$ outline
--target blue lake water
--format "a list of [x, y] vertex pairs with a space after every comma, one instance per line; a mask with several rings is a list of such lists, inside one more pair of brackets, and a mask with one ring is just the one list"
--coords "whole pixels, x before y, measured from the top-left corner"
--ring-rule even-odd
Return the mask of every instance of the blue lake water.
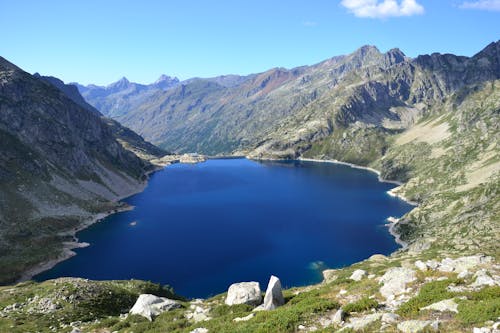
[[343, 266], [366, 258], [375, 253], [388, 254], [399, 248], [385, 226], [387, 216], [401, 216], [413, 207], [386, 194], [393, 184], [379, 182], [375, 173], [342, 165], [301, 161], [279, 162], [257, 162], [244, 159], [220, 159], [192, 165], [174, 164], [152, 175], [146, 190], [125, 200], [136, 209], [113, 215], [77, 234], [80, 241], [91, 243], [89, 247], [76, 250], [76, 256], [37, 276], [38, 281], [67, 275], [95, 279], [142, 279], [171, 285], [177, 293], [189, 297], [205, 297], [225, 291], [232, 282], [259, 281], [264, 290], [271, 274], [278, 276], [286, 287], [305, 285], [321, 281], [321, 270]]

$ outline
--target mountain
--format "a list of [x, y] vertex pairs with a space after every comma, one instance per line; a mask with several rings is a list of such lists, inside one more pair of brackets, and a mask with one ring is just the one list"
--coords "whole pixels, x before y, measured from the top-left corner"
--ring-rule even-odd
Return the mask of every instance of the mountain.
[[305, 66], [292, 69], [276, 68], [246, 77], [230, 76], [231, 80], [215, 79], [193, 79], [182, 82], [176, 87], [141, 99], [141, 103], [129, 108], [125, 99], [121, 101], [124, 105], [123, 112], [111, 116], [166, 150], [181, 152], [198, 152], [212, 155], [246, 151], [253, 156], [284, 158], [299, 156], [312, 148], [312, 144], [357, 123], [375, 127], [369, 130], [363, 128], [360, 133], [370, 132], [372, 148], [356, 152], [350, 148], [335, 148], [336, 157], [365, 165], [376, 156], [380, 157], [384, 147], [382, 136], [403, 130], [424, 115], [431, 106], [465, 87], [498, 78], [497, 60], [494, 53], [498, 43], [494, 43], [472, 58], [443, 54], [425, 55], [412, 59], [396, 48], [382, 54], [375, 46], [365, 46], [348, 55], [335, 57], [312, 66]]
[[145, 185], [147, 171], [152, 169], [151, 165], [122, 147], [113, 132], [124, 131], [123, 137], [132, 137], [140, 141], [137, 135], [113, 121], [106, 122], [97, 110], [89, 107], [73, 87], [63, 85], [56, 78], [43, 78], [38, 75], [30, 75], [4, 59], [0, 58], [0, 246], [0, 281], [4, 282], [19, 278], [21, 273], [41, 262], [67, 255], [68, 251], [60, 253], [64, 242], [71, 242], [75, 231], [94, 219], [97, 214], [110, 212], [124, 207], [117, 200], [142, 190]]
[[[79, 92], [78, 88], [72, 84], [65, 84], [62, 80], [49, 76], [42, 76], [35, 72], [34, 76], [43, 80], [51, 84], [60, 90], [73, 101], [87, 110], [101, 117], [104, 123], [108, 125], [116, 139], [121, 143], [124, 148], [132, 152], [142, 159], [149, 161], [160, 158], [167, 154], [167, 152], [160, 148], [144, 140], [141, 136], [114, 120], [103, 116], [99, 111], [85, 101]], [[163, 82], [163, 81], [168, 80], [168, 77], [162, 76], [159, 81]]]
[[106, 116], [111, 117], [117, 117], [129, 111], [142, 104], [144, 100], [150, 98], [156, 94], [172, 88], [179, 84], [179, 79], [165, 75], [161, 75], [153, 84], [145, 85], [131, 82], [125, 77], [107, 86], [101, 86], [91, 85], [85, 86], [75, 83], [74, 84], [86, 101]]

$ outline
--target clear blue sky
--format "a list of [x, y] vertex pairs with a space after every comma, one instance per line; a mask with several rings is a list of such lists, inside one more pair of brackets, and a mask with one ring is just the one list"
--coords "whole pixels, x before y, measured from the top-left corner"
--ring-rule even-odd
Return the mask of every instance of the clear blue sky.
[[[135, 1], [113, 0], [43, 0], [0, 0], [0, 29], [3, 33], [0, 45], [0, 55], [29, 72], [56, 76], [68, 82], [107, 84], [125, 76], [133, 81], [145, 83], [154, 81], [162, 73], [185, 79], [196, 76], [207, 77], [230, 73], [241, 74], [260, 72], [273, 67], [291, 67], [312, 64], [336, 55], [348, 53], [365, 44], [375, 45], [384, 51], [397, 46], [409, 56], [434, 52], [446, 52], [469, 56], [476, 53], [489, 43], [500, 39], [500, 0], [404, 0], [420, 5], [422, 9], [404, 16], [376, 13], [360, 14], [365, 8], [353, 8], [352, 0], [211, 0], [147, 0]], [[378, 0], [378, 5], [383, 1], [402, 3], [402, 0]], [[377, 0], [363, 0], [366, 4], [377, 3]]]

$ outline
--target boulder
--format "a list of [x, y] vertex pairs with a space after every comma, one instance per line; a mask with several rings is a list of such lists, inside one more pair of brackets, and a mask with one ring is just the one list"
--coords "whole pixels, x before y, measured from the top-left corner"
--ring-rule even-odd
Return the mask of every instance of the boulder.
[[384, 323], [388, 323], [390, 324], [395, 323], [400, 320], [400, 316], [394, 313], [384, 313], [381, 318], [381, 321]]
[[233, 284], [229, 287], [227, 296], [224, 304], [230, 305], [245, 304], [256, 306], [260, 304], [262, 299], [262, 295], [259, 283], [257, 282], [242, 282]]
[[349, 324], [345, 325], [342, 329], [351, 329], [355, 331], [358, 331], [363, 330], [369, 325], [381, 319], [382, 315], [381, 313], [373, 313], [375, 314], [371, 314], [360, 317], [355, 318], [351, 318]]
[[197, 328], [189, 332], [192, 333], [207, 333], [210, 331], [206, 328], [200, 327], [201, 328]]
[[149, 294], [141, 294], [138, 298], [136, 302], [129, 312], [131, 314], [141, 315], [151, 321], [152, 321], [154, 317], [158, 316], [160, 313], [172, 310], [181, 306], [177, 301], [166, 298], [153, 295]]
[[438, 331], [439, 327], [439, 322], [437, 321], [412, 320], [407, 320], [409, 321], [404, 321], [398, 324], [397, 326], [398, 330], [404, 333], [417, 333], [426, 331]]
[[359, 269], [357, 270], [355, 270], [350, 277], [350, 279], [355, 281], [359, 281], [366, 275], [366, 271]]
[[280, 306], [284, 305], [285, 302], [283, 297], [281, 284], [279, 278], [273, 275], [270, 279], [268, 285], [264, 299], [263, 308], [265, 310], [272, 310]]
[[329, 282], [333, 281], [337, 279], [337, 276], [338, 270], [332, 269], [329, 269], [322, 271], [324, 282]]
[[430, 268], [427, 265], [427, 264], [420, 260], [418, 260], [415, 262], [415, 266], [420, 270], [422, 271], [426, 271]]
[[424, 307], [420, 309], [421, 311], [425, 310], [429, 310], [443, 312], [451, 312], [458, 313], [458, 304], [452, 299], [448, 299], [438, 302], [434, 303], [428, 306]]
[[443, 259], [440, 264], [437, 270], [444, 272], [455, 272], [460, 273], [471, 269], [483, 264], [489, 263], [493, 261], [492, 257], [481, 255], [477, 255], [473, 256], [461, 257], [455, 259], [447, 258]]
[[337, 310], [332, 319], [332, 323], [335, 324], [340, 325], [344, 320], [345, 315], [343, 309], [341, 308], [338, 310]]
[[475, 275], [474, 276], [475, 280], [472, 284], [471, 286], [476, 288], [479, 287], [490, 286], [494, 286], [500, 283], [496, 281], [493, 277], [489, 276], [487, 271], [484, 269], [477, 271]]
[[255, 313], [250, 313], [250, 314], [244, 317], [237, 317], [233, 319], [234, 322], [238, 322], [247, 321], [253, 318], [254, 316], [255, 318]]
[[393, 298], [398, 295], [405, 293], [407, 284], [416, 280], [416, 272], [412, 269], [400, 267], [395, 267], [389, 269], [382, 277], [379, 282], [384, 285], [380, 289], [380, 293], [387, 299]]

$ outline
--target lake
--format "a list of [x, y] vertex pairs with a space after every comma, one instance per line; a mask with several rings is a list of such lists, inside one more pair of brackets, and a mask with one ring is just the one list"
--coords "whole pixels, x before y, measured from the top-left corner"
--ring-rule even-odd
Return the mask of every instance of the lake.
[[374, 253], [388, 254], [399, 248], [385, 226], [387, 216], [403, 216], [412, 206], [385, 193], [396, 185], [379, 182], [375, 173], [338, 164], [297, 161], [275, 162], [257, 162], [245, 159], [216, 159], [197, 164], [174, 164], [152, 175], [146, 189], [141, 193], [125, 199], [136, 209], [110, 216], [77, 234], [79, 241], [91, 243], [89, 247], [75, 250], [77, 255], [57, 265], [52, 269], [37, 276], [37, 281], [64, 276], [82, 277], [92, 279], [141, 279], [171, 285], [178, 294], [188, 297], [205, 297], [223, 292], [234, 282], [259, 281], [264, 291], [271, 273], [278, 276], [285, 287], [298, 286], [320, 282], [322, 269], [341, 267], [369, 257]]

